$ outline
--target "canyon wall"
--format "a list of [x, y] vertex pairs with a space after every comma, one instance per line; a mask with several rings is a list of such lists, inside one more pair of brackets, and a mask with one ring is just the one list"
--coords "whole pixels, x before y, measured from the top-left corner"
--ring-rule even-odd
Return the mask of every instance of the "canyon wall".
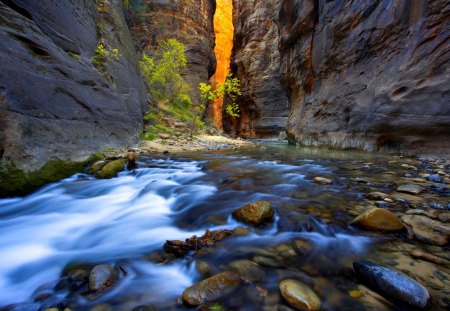
[[186, 69], [183, 74], [191, 89], [190, 93], [193, 100], [198, 100], [198, 84], [201, 82], [207, 82], [214, 73], [216, 66], [214, 51], [215, 38], [214, 34], [213, 19], [216, 6], [215, 0], [145, 0], [135, 1], [129, 0], [129, 21], [131, 33], [138, 51], [143, 52], [151, 53], [157, 45], [158, 41], [171, 38], [175, 38], [185, 45], [188, 64]]
[[283, 90], [280, 81], [280, 55], [278, 49], [279, 34], [278, 25], [278, 16], [281, 4], [281, 0], [233, 0], [233, 23], [235, 27], [235, 32], [231, 66], [232, 71], [241, 82], [242, 95], [239, 99], [240, 117], [232, 119], [224, 114], [224, 127], [226, 131], [247, 138], [264, 137], [277, 135], [280, 131], [285, 129], [290, 108], [286, 94]]
[[[16, 0], [1, 0], [0, 6], [0, 180], [7, 186], [13, 184], [13, 178], [7, 179], [7, 171], [12, 168], [25, 172], [36, 171], [51, 160], [62, 160], [81, 161], [104, 147], [122, 147], [138, 143], [142, 127], [143, 114], [147, 108], [145, 87], [138, 69], [138, 59], [123, 14], [122, 0], [87, 1], [83, 0], [42, 0], [38, 1]], [[103, 57], [95, 53], [99, 44], [103, 44]], [[28, 183], [24, 176], [21, 183]]]
[[386, 149], [400, 151], [448, 153], [450, 132], [450, 2], [445, 0], [427, 1], [423, 0], [329, 1], [299, 0], [283, 0], [280, 15], [281, 81], [289, 96], [292, 108], [288, 124], [289, 137], [291, 141], [306, 145], [324, 145], [342, 148], [352, 147], [373, 150]]

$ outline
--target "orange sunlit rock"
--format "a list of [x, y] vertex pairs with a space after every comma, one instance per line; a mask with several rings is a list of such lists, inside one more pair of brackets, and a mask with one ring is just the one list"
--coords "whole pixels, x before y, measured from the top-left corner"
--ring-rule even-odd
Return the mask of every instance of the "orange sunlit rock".
[[[214, 18], [214, 24], [216, 39], [215, 53], [217, 61], [217, 66], [215, 74], [211, 79], [211, 83], [224, 83], [230, 68], [230, 60], [233, 44], [233, 40], [234, 28], [232, 20], [232, 12], [233, 8], [232, 4], [232, 0], [217, 0], [217, 6]], [[217, 128], [222, 129], [222, 116], [223, 98], [216, 100], [213, 104], [212, 115], [213, 123]]]

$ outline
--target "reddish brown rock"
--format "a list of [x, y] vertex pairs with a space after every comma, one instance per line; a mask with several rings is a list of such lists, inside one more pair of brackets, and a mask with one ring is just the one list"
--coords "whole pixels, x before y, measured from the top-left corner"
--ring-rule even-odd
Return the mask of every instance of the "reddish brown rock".
[[349, 2], [344, 1], [283, 0], [280, 15], [280, 32], [281, 78], [283, 86], [288, 94], [292, 108], [288, 123], [289, 141], [307, 145], [325, 145], [342, 148], [353, 147], [369, 150], [383, 149], [450, 154], [450, 79], [447, 71], [449, 56], [448, 46], [450, 2], [445, 0], [423, 1], [390, 0]]
[[278, 49], [279, 32], [278, 27], [278, 17], [281, 0], [233, 0], [233, 21], [235, 28], [234, 44], [231, 65], [232, 72], [242, 81], [242, 95], [239, 99], [240, 117], [232, 119], [224, 115], [224, 128], [227, 132], [248, 138], [272, 136], [278, 136], [279, 132], [285, 129], [290, 108], [286, 94], [282, 88], [280, 80], [280, 57]]

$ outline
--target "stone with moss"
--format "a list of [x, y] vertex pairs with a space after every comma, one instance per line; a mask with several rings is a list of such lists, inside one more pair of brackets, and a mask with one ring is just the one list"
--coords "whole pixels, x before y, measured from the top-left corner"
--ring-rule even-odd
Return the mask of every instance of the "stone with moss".
[[119, 160], [114, 160], [108, 163], [95, 175], [97, 178], [106, 179], [112, 178], [116, 177], [118, 173], [124, 170], [124, 167], [126, 163], [126, 159], [117, 159]]

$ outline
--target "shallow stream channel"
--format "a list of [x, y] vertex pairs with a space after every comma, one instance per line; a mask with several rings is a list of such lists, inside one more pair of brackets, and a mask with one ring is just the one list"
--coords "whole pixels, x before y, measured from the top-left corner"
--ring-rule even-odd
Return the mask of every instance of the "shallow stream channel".
[[[116, 178], [104, 180], [82, 173], [45, 187], [27, 196], [0, 200], [0, 310], [97, 310], [295, 310], [410, 310], [423, 302], [418, 298], [422, 285], [430, 296], [423, 308], [431, 310], [446, 310], [450, 309], [449, 194], [449, 161], [437, 159], [404, 158], [389, 154], [311, 149], [282, 145], [268, 145], [241, 149], [195, 153], [180, 155], [138, 156], [138, 169], [122, 171]], [[233, 212], [247, 204], [260, 201], [269, 201], [274, 213], [270, 220], [260, 224], [248, 224], [233, 217]], [[388, 222], [386, 230], [374, 229], [371, 220], [351, 223], [358, 216], [375, 208], [391, 212], [402, 228], [394, 231]], [[225, 271], [230, 274], [194, 289], [190, 293], [203, 301], [195, 306], [189, 306], [183, 293], [190, 286]], [[387, 282], [388, 293], [383, 292], [369, 274], [373, 267], [386, 270], [377, 276]], [[184, 241], [189, 238], [199, 244], [178, 254], [172, 249], [185, 247]], [[416, 184], [421, 191], [402, 191], [397, 187]], [[356, 273], [354, 262], [375, 266]]]

